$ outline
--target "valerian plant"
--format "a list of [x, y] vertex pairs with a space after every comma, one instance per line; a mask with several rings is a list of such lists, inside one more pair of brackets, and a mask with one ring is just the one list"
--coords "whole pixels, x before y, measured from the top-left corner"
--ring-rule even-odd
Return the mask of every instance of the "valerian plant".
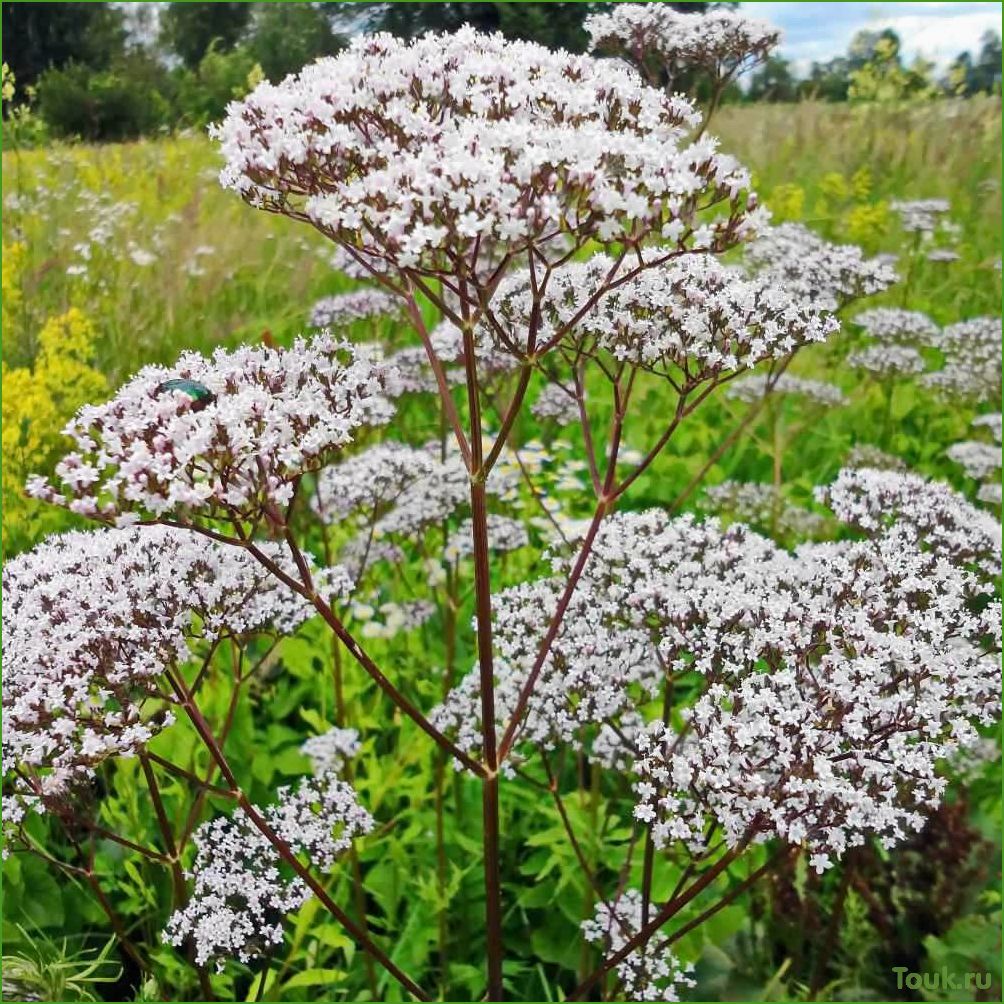
[[[785, 373], [801, 348], [834, 338], [844, 308], [897, 280], [889, 264], [790, 224], [770, 230], [742, 165], [720, 151], [691, 102], [646, 83], [630, 66], [463, 30], [407, 42], [370, 35], [278, 84], [262, 83], [214, 129], [226, 159], [221, 181], [252, 206], [311, 226], [335, 244], [338, 263], [370, 286], [316, 305], [312, 323], [339, 328], [380, 314], [413, 337], [410, 346], [350, 342], [323, 331], [288, 348], [250, 347], [143, 369], [106, 403], [82, 408], [66, 430], [74, 447], [30, 493], [104, 526], [50, 540], [4, 569], [4, 814], [8, 849], [29, 851], [87, 884], [134, 964], [148, 972], [152, 952], [118, 916], [94, 863], [103, 840], [171, 876], [171, 913], [162, 937], [187, 957], [208, 1000], [228, 962], [269, 964], [283, 946], [290, 918], [311, 903], [327, 912], [357, 948], [376, 996], [375, 966], [417, 1000], [432, 1000], [446, 982], [450, 901], [441, 825], [466, 802], [448, 798], [449, 770], [480, 790], [479, 851], [468, 852], [482, 874], [484, 995], [504, 999], [510, 917], [504, 800], [520, 791], [551, 802], [589, 897], [582, 970], [565, 999], [675, 1000], [694, 978], [674, 947], [780, 864], [802, 856], [820, 874], [867, 840], [892, 848], [921, 825], [946, 788], [937, 765], [978, 738], [997, 713], [1001, 610], [995, 596], [1000, 526], [949, 489], [897, 471], [850, 468], [818, 493], [816, 524], [840, 527], [840, 540], [787, 547], [745, 526], [674, 513], [726, 448], [785, 394], [828, 408], [844, 403], [838, 388]], [[375, 738], [391, 760], [395, 721], [409, 719], [435, 749], [440, 953], [423, 975], [406, 971], [388, 931], [368, 924], [358, 848], [374, 830], [409, 822], [371, 812], [353, 781], [363, 735], [349, 728], [345, 678], [354, 664], [395, 709]], [[331, 649], [336, 727], [303, 740], [314, 773], [257, 800], [228, 757], [228, 737], [272, 667], [273, 646], [311, 621], [329, 633]], [[592, 27], [595, 41], [617, 39], [640, 65], [709, 67], [723, 85], [777, 42], [775, 33], [733, 14], [646, 21], [630, 4]], [[631, 491], [703, 401], [728, 389], [748, 410], [673, 507], [630, 512]], [[630, 835], [615, 865], [598, 863], [569, 803], [565, 755], [578, 759], [596, 791], [607, 784]], [[109, 762], [137, 758], [158, 823], [158, 847], [108, 827], [99, 796]], [[433, 620], [442, 627], [446, 663], [423, 668], [438, 681], [439, 704], [425, 708], [393, 660], [381, 666], [368, 646]], [[545, 491], [540, 447], [520, 441], [524, 411], [578, 434], [586, 461], [559, 465]], [[440, 436], [416, 445], [382, 434], [414, 396], [434, 395]], [[202, 771], [153, 751], [157, 735], [186, 725], [209, 757]], [[70, 856], [51, 855], [31, 829], [39, 813], [63, 827]], [[191, 807], [181, 821], [164, 811], [166, 781], [190, 785]], [[647, 442], [634, 421], [654, 388], [665, 411]], [[913, 319], [872, 315], [868, 330], [930, 334]], [[510, 555], [538, 555], [547, 572], [512, 582]], [[343, 866], [352, 874], [353, 904], [338, 903], [330, 876]], [[222, 681], [228, 697], [222, 715], [208, 710], [208, 684]], [[462, 639], [473, 638], [474, 668], [458, 679]], [[951, 363], [958, 341], [948, 330], [938, 343]], [[662, 864], [672, 865], [673, 885], [655, 881]], [[747, 242], [741, 261], [721, 256]]]

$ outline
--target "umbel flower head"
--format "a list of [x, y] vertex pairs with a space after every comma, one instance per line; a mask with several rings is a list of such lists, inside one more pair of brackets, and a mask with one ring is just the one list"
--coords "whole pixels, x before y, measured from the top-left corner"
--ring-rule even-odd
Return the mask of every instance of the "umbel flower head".
[[[167, 943], [180, 946], [191, 937], [198, 966], [214, 959], [220, 971], [229, 957], [247, 963], [282, 944], [284, 917], [310, 900], [310, 889], [297, 875], [287, 874], [275, 847], [240, 808], [233, 815], [204, 823], [195, 833], [196, 857], [191, 874], [195, 884], [188, 904], [171, 916], [163, 936]], [[356, 837], [369, 832], [375, 823], [369, 813], [358, 804], [354, 790], [331, 770], [317, 778], [303, 778], [295, 787], [280, 788], [276, 805], [256, 810], [294, 855], [307, 855], [312, 865], [323, 871], [331, 868]]]
[[874, 345], [856, 351], [849, 354], [846, 361], [849, 366], [869, 374], [877, 380], [887, 380], [903, 377], [914, 376], [924, 372], [925, 362], [920, 352], [910, 346], [891, 343]]
[[712, 250], [730, 246], [746, 232], [747, 172], [706, 138], [688, 145], [683, 138], [699, 119], [689, 102], [646, 86], [631, 68], [464, 28], [453, 34], [428, 34], [408, 43], [384, 33], [357, 38], [338, 56], [320, 60], [277, 85], [262, 82], [244, 101], [230, 105], [225, 121], [213, 130], [226, 160], [221, 182], [255, 206], [308, 222], [379, 272], [385, 264], [432, 274], [455, 274], [462, 259], [468, 279], [485, 286], [496, 267], [487, 262], [499, 247], [514, 254], [533, 246], [557, 259], [567, 254], [567, 234], [576, 242], [638, 240], [678, 219], [686, 225], [677, 242], [685, 249], [699, 208], [719, 202], [724, 211], [712, 225]]
[[754, 403], [769, 395], [798, 397], [811, 406], [822, 408], [838, 407], [847, 404], [847, 398], [839, 387], [828, 382], [797, 377], [787, 373], [772, 378], [765, 374], [752, 374], [731, 382], [725, 392], [726, 397], [748, 403]]
[[[809, 846], [818, 869], [871, 833], [892, 844], [921, 823], [923, 806], [937, 803], [944, 786], [935, 766], [961, 746], [977, 741], [976, 723], [989, 724], [999, 712], [1000, 607], [980, 563], [993, 548], [989, 530], [966, 541], [950, 526], [949, 500], [926, 521], [909, 497], [910, 482], [889, 483], [890, 472], [874, 472], [889, 492], [901, 491], [903, 504], [887, 498], [890, 520], [854, 519], [842, 484], [834, 493], [836, 514], [864, 530], [867, 538], [785, 549], [737, 524], [729, 528], [653, 511], [612, 516], [602, 527], [529, 705], [518, 740], [525, 745], [584, 744], [598, 725], [599, 757], [637, 773], [638, 818], [650, 825], [660, 847], [678, 839], [698, 849], [712, 820], [732, 845], [774, 837]], [[532, 665], [563, 579], [528, 583], [502, 594], [497, 609], [497, 718], [507, 720]], [[480, 739], [477, 673], [454, 690], [435, 717], [466, 748], [476, 749]], [[667, 678], [687, 677], [701, 696], [685, 711], [683, 728], [641, 727], [638, 719]], [[846, 475], [863, 483], [869, 506], [882, 504], [864, 471]]]
[[898, 276], [889, 261], [881, 256], [868, 260], [858, 246], [830, 244], [799, 223], [783, 223], [766, 231], [747, 247], [745, 257], [750, 269], [764, 282], [782, 287], [793, 297], [816, 311], [835, 311], [856, 299], [881, 292], [897, 281]]
[[945, 327], [934, 344], [944, 354], [944, 364], [941, 370], [926, 375], [922, 381], [942, 397], [981, 402], [999, 402], [1001, 398], [1002, 326], [1001, 317], [978, 317]]
[[[398, 537], [413, 539], [430, 526], [440, 524], [469, 504], [469, 475], [459, 452], [453, 448], [441, 457], [438, 442], [419, 447], [388, 441], [368, 448], [326, 469], [319, 478], [315, 509], [325, 522], [343, 521], [352, 516], [359, 516], [376, 531], [377, 538]], [[487, 491], [494, 496], [506, 495], [515, 485], [517, 475], [494, 470], [487, 482]]]
[[749, 18], [738, 12], [729, 10], [714, 10], [701, 14], [680, 12], [663, 3], [619, 3], [610, 12], [588, 16], [584, 26], [590, 37], [592, 47], [620, 52], [644, 69], [651, 62], [657, 62], [658, 69], [667, 73], [671, 87], [679, 72], [701, 68], [719, 81], [728, 79], [763, 62], [780, 41], [780, 31], [767, 23]]
[[399, 318], [403, 311], [403, 304], [400, 298], [384, 291], [364, 288], [351, 292], [325, 297], [315, 303], [311, 309], [310, 326], [317, 329], [345, 327], [361, 320], [371, 320], [379, 318]]
[[[700, 525], [690, 515], [674, 520], [659, 510], [613, 515], [603, 523], [535, 689], [520, 736], [521, 742], [550, 748], [564, 743], [587, 745], [590, 726], [613, 725], [615, 730], [596, 737], [604, 752], [591, 754], [607, 762], [624, 762], [624, 751], [618, 738], [635, 725], [637, 706], [656, 696], [666, 671], [657, 651], [661, 633], [660, 604], [685, 595], [692, 577], [699, 569], [716, 569], [721, 573], [748, 549], [757, 554], [767, 543], [738, 524], [725, 532], [714, 519]], [[495, 693], [497, 720], [505, 722], [514, 710], [560, 596], [565, 580], [561, 576], [528, 582], [503, 591], [496, 599], [493, 638], [497, 648]], [[439, 727], [455, 731], [459, 745], [473, 753], [481, 744], [479, 673], [474, 669], [432, 715]], [[566, 559], [555, 558], [556, 572], [567, 573]]]
[[[617, 272], [615, 260], [603, 254], [568, 265], [554, 274], [540, 303], [537, 345], [542, 348], [564, 342], [587, 354], [602, 350], [622, 361], [662, 373], [668, 366], [684, 372], [684, 379], [691, 385], [786, 354], [807, 343], [822, 341], [839, 328], [834, 320], [811, 311], [781, 289], [721, 264], [713, 255], [689, 254], [655, 264], [610, 285], [609, 277]], [[529, 279], [514, 275], [499, 286], [496, 311], [498, 324], [491, 329], [500, 349], [518, 355], [531, 351], [525, 342], [534, 302]]]
[[321, 467], [337, 449], [347, 444], [360, 426], [387, 422], [394, 410], [384, 393], [393, 391], [395, 377], [390, 367], [350, 355], [345, 344], [322, 335], [310, 340], [297, 340], [291, 349], [249, 348], [216, 352], [208, 359], [194, 352], [185, 353], [173, 368], [145, 367], [107, 403], [83, 408], [65, 430], [77, 447], [55, 467], [56, 487], [36, 478], [28, 484], [29, 494], [89, 517], [120, 524], [141, 518], [205, 516], [254, 521], [276, 517], [277, 509], [291, 500], [298, 477]]
[[809, 846], [812, 865], [821, 872], [846, 850], [873, 833], [888, 847], [923, 825], [923, 808], [937, 804], [946, 783], [936, 770], [937, 763], [979, 738], [973, 723], [989, 724], [999, 712], [1000, 607], [982, 581], [933, 551], [918, 550], [914, 533], [893, 527], [867, 540], [805, 545], [794, 552], [741, 561], [728, 573], [698, 577], [667, 620], [661, 655], [677, 671], [698, 671], [706, 678], [704, 693], [686, 713], [682, 732], [658, 723], [638, 740], [636, 816], [650, 825], [658, 847], [679, 840], [700, 849], [709, 822], [716, 821], [731, 846], [772, 837]]
[[[190, 533], [159, 526], [58, 535], [7, 562], [3, 571], [3, 772], [6, 779], [17, 773], [15, 788], [23, 803], [57, 810], [74, 785], [89, 778], [98, 764], [111, 757], [133, 755], [173, 719], [169, 710], [173, 695], [163, 680], [164, 672], [191, 659], [193, 646], [226, 634], [238, 635], [270, 625], [279, 632], [289, 631], [308, 615], [307, 603], [278, 583], [246, 552], [203, 540]], [[262, 543], [268, 556], [292, 572], [293, 560], [280, 545]]]
[[992, 516], [971, 504], [959, 493], [947, 485], [927, 480], [915, 474], [887, 470], [861, 468], [842, 470], [831, 485], [816, 490], [818, 499], [828, 505], [841, 521], [867, 534], [875, 534], [890, 527], [911, 537], [914, 545], [962, 567], [981, 572], [991, 579], [999, 575], [1001, 563], [1001, 526]]
[[[616, 968], [626, 1000], [679, 1002], [679, 990], [697, 986], [691, 974], [694, 968], [692, 964], [682, 965], [668, 949], [659, 949], [657, 936], [630, 953]], [[644, 926], [643, 896], [637, 889], [626, 889], [610, 902], [599, 902], [592, 917], [581, 924], [586, 941], [600, 946], [606, 956], [616, 953]]]
[[937, 325], [924, 313], [888, 307], [880, 307], [867, 310], [857, 315], [852, 319], [854, 324], [860, 327], [872, 338], [880, 342], [886, 342], [929, 345], [936, 344], [940, 331]]

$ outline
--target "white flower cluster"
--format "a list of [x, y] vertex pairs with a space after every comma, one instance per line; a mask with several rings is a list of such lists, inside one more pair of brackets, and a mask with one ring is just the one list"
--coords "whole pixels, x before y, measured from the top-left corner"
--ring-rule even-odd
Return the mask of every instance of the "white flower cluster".
[[816, 490], [818, 499], [828, 505], [842, 522], [869, 534], [895, 528], [899, 534], [909, 536], [914, 547], [921, 548], [957, 565], [981, 571], [991, 579], [999, 574], [1001, 563], [1001, 526], [992, 516], [972, 505], [959, 493], [947, 485], [927, 480], [916, 474], [861, 468], [854, 470], [843, 469], [831, 485]]
[[769, 394], [794, 396], [802, 398], [811, 405], [824, 408], [838, 407], [847, 404], [847, 398], [841, 389], [833, 384], [818, 380], [802, 378], [785, 373], [773, 378], [765, 374], [752, 374], [733, 381], [726, 387], [725, 395], [729, 398], [752, 404], [759, 401]]
[[977, 428], [989, 428], [995, 444], [974, 440], [963, 441], [952, 445], [947, 452], [948, 458], [962, 466], [968, 477], [985, 482], [980, 487], [977, 496], [978, 500], [994, 505], [1000, 505], [1002, 501], [1001, 481], [1002, 455], [1001, 451], [1002, 429], [1001, 412], [982, 415], [973, 420], [972, 425]]
[[854, 324], [862, 328], [869, 337], [881, 342], [895, 342], [918, 343], [928, 345], [936, 344], [940, 332], [939, 328], [925, 313], [887, 307], [871, 308], [859, 314], [852, 319]]
[[708, 680], [704, 693], [686, 713], [682, 734], [656, 723], [640, 741], [636, 816], [650, 825], [657, 847], [679, 840], [701, 849], [709, 822], [716, 821], [729, 845], [775, 837], [810, 847], [812, 866], [820, 871], [873, 832], [887, 847], [923, 825], [922, 808], [938, 803], [946, 781], [935, 771], [938, 762], [979, 739], [973, 723], [989, 724], [999, 712], [1000, 606], [978, 579], [936, 554], [916, 549], [913, 534], [894, 527], [867, 540], [813, 545], [740, 562], [729, 573], [700, 576], [668, 622], [661, 652], [669, 664], [680, 671], [698, 670]]
[[751, 19], [734, 10], [712, 10], [705, 13], [682, 13], [663, 3], [620, 3], [609, 12], [590, 15], [584, 24], [593, 48], [610, 48], [622, 52], [643, 68], [649, 58], [656, 58], [669, 75], [671, 86], [679, 70], [705, 69], [719, 79], [727, 78], [764, 61], [780, 40], [780, 31], [765, 22]]
[[[605, 762], [624, 760], [620, 736], [637, 725], [636, 707], [655, 696], [666, 673], [656, 650], [660, 636], [658, 609], [663, 598], [685, 593], [695, 572], [703, 567], [723, 568], [742, 554], [748, 543], [757, 554], [760, 540], [740, 525], [723, 532], [715, 521], [699, 525], [689, 516], [674, 521], [659, 510], [617, 515], [605, 520], [536, 685], [520, 741], [549, 748], [561, 743], [583, 744], [587, 726], [607, 725], [598, 737], [602, 748], [593, 754]], [[503, 724], [514, 710], [556, 606], [564, 581], [560, 577], [524, 583], [499, 593], [494, 606], [496, 719]], [[475, 668], [431, 715], [438, 727], [455, 732], [459, 746], [473, 754], [481, 745], [479, 674]], [[558, 564], [559, 572], [567, 569], [563, 558]]]
[[927, 199], [913, 201], [895, 200], [890, 203], [890, 207], [899, 214], [902, 229], [907, 232], [914, 232], [924, 234], [931, 234], [937, 228], [940, 216], [950, 211], [950, 203], [943, 199]]
[[873, 468], [877, 469], [903, 472], [907, 471], [907, 465], [901, 458], [880, 449], [872, 444], [862, 443], [854, 446], [848, 453], [844, 461], [844, 468]]
[[338, 774], [359, 752], [361, 746], [358, 733], [356, 729], [335, 727], [320, 735], [310, 737], [301, 745], [300, 750], [310, 760], [313, 773], [317, 778], [329, 773]]
[[416, 600], [403, 603], [393, 602], [381, 603], [377, 608], [365, 602], [357, 602], [352, 605], [351, 611], [355, 619], [362, 622], [357, 631], [362, 638], [393, 638], [399, 633], [414, 630], [430, 619], [436, 611], [435, 605], [428, 601]]
[[[885, 471], [845, 472], [828, 495], [838, 517], [867, 531], [867, 539], [802, 546], [791, 552], [737, 524], [724, 531], [714, 520], [701, 524], [655, 511], [614, 515], [604, 523], [533, 693], [518, 739], [521, 746], [585, 745], [598, 728], [602, 761], [630, 765], [639, 776], [637, 817], [650, 824], [659, 845], [678, 839], [700, 848], [708, 822], [716, 821], [731, 844], [774, 836], [810, 846], [817, 869], [872, 832], [891, 843], [922, 822], [921, 807], [936, 802], [944, 785], [936, 763], [977, 738], [974, 722], [988, 724], [999, 712], [1000, 607], [988, 578], [990, 560], [1000, 561], [999, 528], [952, 492]], [[504, 723], [513, 711], [564, 583], [562, 576], [507, 589], [496, 604], [496, 715]], [[698, 673], [705, 690], [685, 712], [683, 730], [640, 729], [639, 717], [670, 676]], [[472, 672], [433, 715], [471, 752], [480, 746], [478, 677]]]
[[[553, 275], [542, 300], [538, 342], [548, 342], [567, 330], [567, 340], [586, 349], [598, 347], [620, 359], [651, 370], [669, 364], [685, 368], [692, 383], [786, 354], [802, 344], [821, 341], [837, 330], [836, 320], [811, 312], [784, 291], [758, 278], [749, 279], [736, 269], [724, 266], [712, 255], [689, 254], [652, 265], [607, 289], [609, 276], [616, 273], [614, 260], [602, 254], [568, 265]], [[516, 276], [500, 285], [497, 310], [508, 346], [526, 352], [517, 342], [529, 328], [533, 299], [528, 278]], [[591, 310], [588, 304], [602, 292]]]
[[826, 530], [826, 519], [821, 515], [791, 503], [772, 484], [756, 482], [739, 482], [728, 480], [706, 489], [705, 495], [712, 511], [720, 511], [763, 528], [800, 538], [809, 538], [821, 535]]
[[211, 359], [186, 352], [173, 368], [145, 367], [106, 404], [84, 406], [65, 430], [77, 447], [56, 466], [57, 489], [38, 477], [29, 482], [28, 492], [37, 498], [65, 506], [82, 515], [122, 524], [143, 517], [196, 513], [253, 521], [289, 502], [299, 475], [316, 470], [330, 459], [332, 452], [350, 442], [354, 431], [362, 425], [386, 423], [394, 412], [385, 392], [393, 391], [394, 371], [361, 358], [341, 362], [346, 346], [323, 334], [310, 341], [298, 340], [290, 350], [245, 347], [232, 351], [217, 350]]
[[[133, 755], [173, 719], [168, 709], [172, 694], [161, 678], [164, 671], [191, 659], [191, 645], [226, 633], [237, 635], [272, 624], [280, 633], [291, 630], [308, 615], [306, 602], [280, 585], [247, 553], [162, 526], [70, 533], [50, 538], [31, 551], [10, 559], [3, 568], [3, 772], [6, 779], [17, 771], [17, 795], [40, 808], [56, 810], [75, 784], [88, 781], [97, 765], [109, 757]], [[292, 559], [280, 545], [263, 543], [262, 548], [281, 566], [293, 570]]]
[[346, 326], [360, 320], [400, 316], [403, 311], [402, 300], [395, 295], [381, 290], [363, 289], [351, 292], [326, 297], [316, 302], [311, 309], [310, 324], [312, 328], [337, 328]]
[[857, 350], [848, 354], [846, 361], [850, 367], [864, 372], [878, 380], [890, 380], [902, 377], [908, 377], [923, 373], [925, 365], [922, 355], [912, 347], [893, 343], [876, 345]]
[[[438, 442], [420, 448], [389, 442], [379, 444], [326, 469], [319, 476], [315, 509], [326, 523], [341, 522], [354, 515], [362, 525], [359, 535], [351, 540], [342, 553], [343, 560], [354, 569], [357, 578], [376, 560], [396, 560], [402, 543], [416, 539], [431, 527], [440, 525], [470, 504], [470, 483], [468, 471], [459, 452], [453, 448], [442, 459]], [[488, 478], [487, 489], [492, 496], [506, 496], [516, 485], [519, 474], [496, 467]], [[500, 544], [513, 540], [513, 530], [502, 524], [495, 524], [501, 535]]]
[[[404, 347], [386, 355], [382, 345], [369, 344], [357, 347], [376, 362], [381, 362], [395, 371], [397, 393], [438, 393], [438, 385], [431, 366], [427, 349], [423, 345]], [[429, 341], [434, 355], [443, 369], [448, 386], [465, 386], [466, 380], [462, 332], [452, 323], [444, 320], [429, 332]], [[520, 357], [504, 349], [500, 350], [491, 339], [485, 337], [484, 324], [475, 328], [475, 356], [479, 383], [489, 385], [494, 378], [503, 377], [519, 365]]]
[[243, 102], [230, 104], [225, 122], [213, 129], [227, 162], [220, 180], [250, 203], [306, 221], [365, 260], [385, 260], [396, 267], [453, 273], [459, 255], [477, 256], [480, 242], [518, 252], [534, 244], [546, 252], [549, 240], [568, 232], [578, 241], [636, 239], [711, 203], [722, 203], [727, 213], [713, 224], [715, 251], [732, 245], [748, 230], [744, 215], [748, 173], [706, 138], [687, 146], [683, 137], [699, 118], [686, 100], [646, 86], [629, 67], [464, 28], [453, 34], [427, 34], [409, 43], [383, 33], [355, 38], [337, 57], [321, 59], [277, 85], [262, 82]]
[[963, 467], [967, 476], [977, 480], [983, 480], [995, 472], [1001, 470], [1002, 464], [1001, 446], [977, 441], [963, 441], [953, 444], [946, 452], [948, 458]]
[[949, 248], [934, 248], [925, 255], [928, 261], [939, 263], [946, 263], [960, 260], [961, 256], [958, 252]]
[[835, 311], [854, 299], [882, 292], [898, 280], [898, 276], [889, 261], [882, 257], [867, 259], [860, 248], [852, 245], [834, 245], [827, 242], [799, 223], [784, 223], [767, 230], [746, 248], [746, 261], [762, 281], [783, 287], [791, 296], [817, 311]]
[[1000, 317], [979, 317], [945, 327], [935, 345], [944, 354], [944, 364], [941, 370], [928, 374], [922, 381], [942, 396], [998, 403], [1001, 398], [1002, 326]]
[[[172, 914], [164, 932], [164, 941], [178, 947], [191, 937], [198, 966], [214, 960], [221, 972], [228, 957], [246, 963], [282, 944], [284, 917], [307, 902], [311, 895], [308, 887], [296, 874], [287, 874], [275, 847], [239, 808], [234, 815], [204, 823], [194, 834], [196, 857], [191, 874], [195, 884], [188, 905]], [[329, 870], [357, 836], [370, 832], [375, 822], [358, 803], [353, 789], [330, 772], [320, 777], [301, 780], [295, 788], [280, 788], [276, 804], [257, 811], [293, 854], [305, 856], [310, 866], [321, 871]]]
[[548, 383], [538, 395], [531, 406], [531, 413], [540, 421], [545, 422], [549, 421], [561, 427], [571, 425], [580, 421], [579, 409], [574, 391], [556, 383]]
[[989, 429], [994, 440], [998, 444], [1002, 444], [1002, 414], [999, 412], [977, 416], [971, 423], [974, 427], [982, 428], [984, 427]]
[[[615, 967], [626, 1000], [644, 1002], [656, 1001], [679, 1002], [680, 989], [697, 986], [691, 974], [694, 968], [692, 964], [683, 965], [667, 950], [658, 951], [650, 940], [630, 954]], [[596, 908], [594, 917], [583, 922], [582, 928], [586, 941], [601, 946], [605, 956], [613, 955], [622, 949], [643, 927], [643, 901], [641, 893], [635, 889], [627, 889], [611, 903], [600, 902]]]

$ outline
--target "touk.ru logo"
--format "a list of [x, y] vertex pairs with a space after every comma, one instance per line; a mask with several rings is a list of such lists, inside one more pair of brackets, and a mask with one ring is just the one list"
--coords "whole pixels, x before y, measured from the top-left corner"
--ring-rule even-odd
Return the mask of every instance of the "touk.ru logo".
[[991, 985], [991, 974], [974, 972], [963, 973], [951, 972], [944, 965], [939, 971], [918, 973], [910, 971], [907, 967], [893, 967], [892, 972], [896, 974], [897, 989], [923, 990], [947, 990], [952, 991], [982, 989], [989, 989]]

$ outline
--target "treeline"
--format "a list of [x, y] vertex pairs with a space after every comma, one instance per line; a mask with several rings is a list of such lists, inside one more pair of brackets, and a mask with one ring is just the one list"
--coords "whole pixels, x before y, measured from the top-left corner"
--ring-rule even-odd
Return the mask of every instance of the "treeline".
[[[468, 22], [478, 28], [581, 52], [589, 43], [582, 24], [589, 13], [611, 6], [605, 3], [109, 3], [3, 3], [4, 116], [22, 142], [42, 141], [51, 136], [114, 141], [186, 127], [200, 127], [221, 115], [229, 101], [242, 96], [261, 79], [278, 80], [316, 58], [338, 52], [354, 32], [383, 29], [408, 38], [429, 30], [453, 30]], [[999, 36], [988, 32], [977, 54], [962, 53], [945, 76], [937, 78], [930, 63], [903, 64], [899, 37], [890, 31], [859, 33], [845, 56], [813, 65], [808, 76], [800, 80], [787, 60], [775, 56], [751, 76], [744, 90], [734, 86], [726, 101], [789, 101], [810, 97], [826, 100], [894, 100], [991, 92], [1000, 88], [1001, 44]], [[693, 11], [723, 4], [686, 3], [670, 6]], [[697, 79], [693, 89], [699, 98], [704, 89]]]
[[970, 97], [978, 93], [1000, 93], [1002, 50], [1000, 35], [990, 30], [983, 35], [979, 51], [974, 55], [968, 52], [960, 53], [946, 72], [938, 77], [934, 65], [920, 58], [907, 65], [903, 62], [901, 40], [892, 29], [880, 31], [861, 31], [853, 39], [846, 54], [824, 62], [813, 62], [807, 76], [799, 78], [788, 60], [775, 55], [752, 74], [744, 97], [748, 100], [786, 102], [807, 98], [830, 101], [876, 101], [932, 98], [940, 96]]

